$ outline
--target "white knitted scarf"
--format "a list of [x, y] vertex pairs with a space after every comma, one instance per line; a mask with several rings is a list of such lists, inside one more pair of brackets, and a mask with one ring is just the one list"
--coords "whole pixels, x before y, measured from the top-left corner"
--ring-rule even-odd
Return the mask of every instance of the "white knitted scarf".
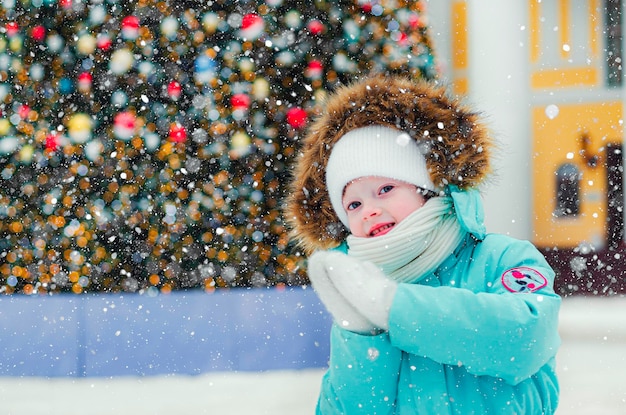
[[398, 224], [387, 234], [375, 237], [356, 237], [352, 235], [348, 236], [347, 241], [349, 249], [348, 254], [359, 259], [371, 261], [383, 270], [387, 276], [400, 283], [415, 283], [436, 269], [454, 250], [467, 233], [461, 227], [455, 215], [452, 199], [446, 195], [429, 199], [423, 206], [412, 213]]

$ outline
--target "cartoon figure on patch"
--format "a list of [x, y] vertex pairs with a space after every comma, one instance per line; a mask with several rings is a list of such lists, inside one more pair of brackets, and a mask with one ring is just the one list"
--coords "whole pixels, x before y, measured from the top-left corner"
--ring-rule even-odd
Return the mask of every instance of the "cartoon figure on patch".
[[506, 289], [512, 292], [519, 293], [530, 293], [535, 292], [547, 285], [547, 279], [540, 273], [534, 269], [525, 267], [517, 267], [505, 271], [502, 276], [502, 282]]

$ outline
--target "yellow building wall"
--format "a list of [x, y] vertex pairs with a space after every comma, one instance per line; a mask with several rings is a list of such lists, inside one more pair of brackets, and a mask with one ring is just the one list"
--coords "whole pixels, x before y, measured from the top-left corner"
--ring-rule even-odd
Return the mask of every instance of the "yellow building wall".
[[[602, 244], [606, 235], [607, 179], [604, 150], [607, 143], [622, 141], [623, 106], [621, 101], [574, 104], [564, 104], [548, 107], [543, 106], [534, 108], [532, 114], [534, 144], [532, 156], [534, 192], [533, 206], [534, 214], [534, 242], [540, 247], [574, 247], [585, 241], [595, 244]], [[580, 214], [574, 217], [557, 217], [553, 214], [556, 208], [557, 183], [555, 174], [558, 167], [566, 162], [576, 165], [582, 174], [580, 198]], [[587, 134], [590, 139], [590, 144], [586, 152], [582, 151], [581, 134]], [[597, 155], [601, 158], [595, 167], [589, 166], [585, 156]]]
[[[532, 168], [532, 239], [537, 246], [571, 248], [587, 242], [599, 248], [605, 243], [607, 214], [607, 174], [605, 148], [608, 143], [622, 143], [623, 131], [624, 104], [615, 92], [606, 86], [603, 0], [528, 0], [528, 25], [519, 29], [527, 32], [528, 72], [527, 85], [531, 92], [530, 101], [519, 104], [530, 106], [529, 128], [532, 152], [528, 157]], [[463, 95], [470, 93], [469, 70], [472, 66], [468, 52], [470, 40], [468, 22], [468, 5], [466, 0], [451, 0], [449, 5], [452, 88], [454, 92]], [[557, 216], [557, 169], [565, 163], [576, 164], [582, 176], [580, 191], [580, 213], [576, 216]], [[597, 166], [589, 165], [581, 146], [581, 137], [585, 133], [590, 139], [587, 154], [600, 156]], [[516, 50], [512, 45], [511, 54]]]
[[468, 26], [467, 5], [465, 1], [453, 1], [451, 4], [451, 23], [450, 27], [451, 29], [450, 36], [452, 44], [452, 54], [451, 58], [452, 70], [452, 88], [455, 93], [461, 95], [465, 95], [469, 93], [468, 68]]
[[[529, 0], [529, 65], [531, 69], [529, 83], [533, 93], [543, 96], [542, 105], [532, 105], [531, 125], [533, 148], [531, 160], [533, 168], [533, 242], [540, 247], [554, 247], [571, 248], [587, 242], [597, 247], [603, 247], [606, 239], [607, 201], [607, 171], [604, 151], [607, 143], [622, 143], [623, 129], [623, 104], [620, 100], [602, 98], [608, 90], [604, 83], [602, 44], [602, 2], [598, 0]], [[557, 168], [565, 163], [576, 164], [582, 176], [580, 191], [580, 213], [576, 216], [558, 216], [554, 214], [557, 202]], [[585, 157], [591, 154], [601, 157], [596, 166], [590, 166]], [[587, 134], [590, 140], [586, 155], [581, 144], [582, 134]], [[544, 104], [548, 93], [553, 104]], [[572, 99], [577, 94], [580, 98]]]

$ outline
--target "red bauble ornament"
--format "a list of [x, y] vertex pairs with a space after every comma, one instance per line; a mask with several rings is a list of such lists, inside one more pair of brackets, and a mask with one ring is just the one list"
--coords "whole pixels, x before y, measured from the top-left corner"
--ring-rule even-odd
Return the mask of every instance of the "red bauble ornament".
[[181, 84], [177, 81], [172, 81], [168, 84], [167, 91], [168, 95], [174, 100], [176, 100], [181, 96], [182, 92], [182, 88]]
[[112, 45], [112, 41], [109, 35], [107, 34], [102, 33], [97, 35], [96, 46], [101, 50], [106, 51], [110, 49]]
[[319, 20], [312, 20], [308, 23], [307, 27], [309, 31], [312, 35], [317, 35], [321, 34], [324, 30], [325, 28], [323, 23]]
[[403, 32], [402, 31], [398, 37], [397, 42], [401, 45], [405, 46], [408, 45], [409, 41], [408, 35], [405, 33]]
[[230, 100], [232, 108], [235, 110], [247, 110], [249, 107], [251, 102], [250, 98], [247, 94], [243, 93], [239, 93], [233, 95]]
[[40, 42], [45, 38], [46, 31], [44, 26], [40, 25], [33, 27], [31, 34], [32, 37], [35, 41]]
[[30, 112], [30, 108], [29, 105], [23, 104], [19, 106], [18, 112], [19, 116], [23, 119], [27, 118]]
[[17, 23], [15, 22], [8, 22], [7, 24], [6, 22], [5, 28], [7, 35], [10, 37], [14, 36], [19, 33], [19, 27]]
[[263, 32], [264, 28], [264, 22], [262, 17], [254, 13], [250, 13], [243, 16], [241, 26], [240, 32], [243, 37], [249, 40], [253, 40], [259, 38]]
[[59, 148], [60, 144], [60, 142], [59, 138], [56, 134], [52, 133], [52, 134], [47, 135], [45, 139], [45, 149], [51, 151], [55, 151]]
[[320, 79], [323, 74], [323, 65], [321, 61], [317, 60], [313, 60], [308, 63], [306, 70], [305, 68], [305, 76], [309, 78], [316, 79]]
[[123, 18], [121, 24], [121, 28], [122, 36], [126, 39], [133, 39], [133, 40], [137, 38], [139, 34], [140, 22], [136, 16], [130, 15]]
[[292, 127], [298, 129], [303, 127], [306, 125], [308, 118], [307, 112], [303, 109], [299, 107], [293, 107], [288, 110], [286, 115], [288, 124]]
[[181, 143], [186, 141], [187, 137], [187, 133], [185, 127], [178, 123], [172, 123], [170, 126], [169, 139], [174, 142], [177, 143]]
[[123, 140], [129, 140], [133, 137], [135, 133], [136, 123], [136, 115], [128, 111], [124, 111], [119, 113], [115, 115], [114, 120], [114, 133], [117, 138]]
[[82, 72], [78, 77], [78, 82], [80, 87], [90, 87], [92, 83], [93, 79], [91, 73], [87, 72]]

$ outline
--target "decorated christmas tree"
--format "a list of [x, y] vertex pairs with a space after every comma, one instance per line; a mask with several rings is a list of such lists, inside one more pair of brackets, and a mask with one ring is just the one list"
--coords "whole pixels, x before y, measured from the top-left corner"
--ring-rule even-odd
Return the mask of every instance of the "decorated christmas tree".
[[394, 0], [291, 1], [287, 0], [235, 1], [3, 0], [0, 12], [0, 292], [27, 293], [110, 291], [138, 291], [152, 294], [196, 286], [211, 290], [221, 287], [295, 285], [306, 282], [302, 255], [289, 244], [281, 210], [289, 164], [297, 154], [299, 140], [327, 91], [373, 70], [404, 73], [416, 77], [434, 78], [435, 70], [423, 2]]

